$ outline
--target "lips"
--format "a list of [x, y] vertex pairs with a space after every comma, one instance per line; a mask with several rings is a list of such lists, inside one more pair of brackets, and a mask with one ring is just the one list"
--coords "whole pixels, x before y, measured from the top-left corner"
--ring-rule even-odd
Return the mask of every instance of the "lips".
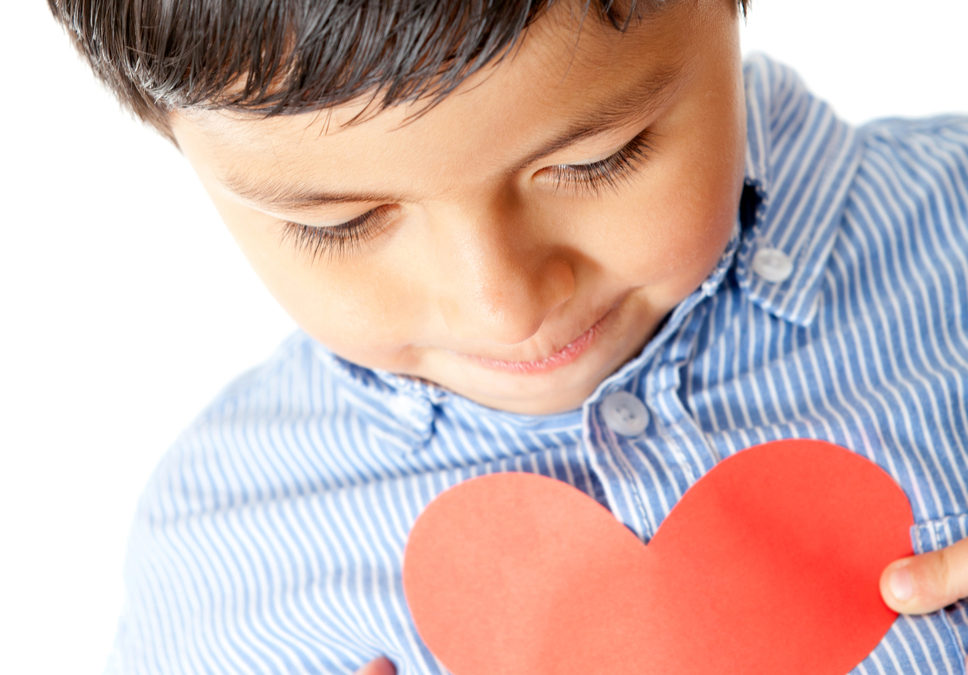
[[490, 369], [517, 374], [537, 374], [551, 371], [573, 362], [589, 349], [601, 332], [606, 320], [613, 311], [609, 309], [590, 327], [577, 337], [550, 355], [534, 360], [509, 360], [497, 359], [466, 354], [464, 356]]

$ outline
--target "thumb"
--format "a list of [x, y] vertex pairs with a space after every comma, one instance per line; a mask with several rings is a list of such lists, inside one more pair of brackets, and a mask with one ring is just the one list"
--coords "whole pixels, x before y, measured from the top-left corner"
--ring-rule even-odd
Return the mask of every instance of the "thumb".
[[395, 675], [396, 671], [395, 667], [389, 660], [384, 657], [380, 657], [372, 661], [356, 672], [355, 675]]
[[968, 539], [964, 539], [952, 545], [936, 551], [901, 559], [892, 563], [885, 568], [880, 580], [881, 593], [886, 604], [897, 612], [907, 614], [921, 614], [935, 611], [968, 596]]

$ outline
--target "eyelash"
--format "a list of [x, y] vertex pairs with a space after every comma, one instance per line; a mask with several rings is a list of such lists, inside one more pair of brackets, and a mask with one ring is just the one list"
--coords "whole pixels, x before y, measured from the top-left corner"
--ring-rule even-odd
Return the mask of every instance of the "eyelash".
[[570, 165], [558, 165], [548, 168], [556, 191], [566, 183], [578, 191], [598, 195], [604, 189], [616, 189], [620, 183], [626, 180], [647, 160], [652, 149], [651, 145], [652, 135], [649, 129], [645, 129], [622, 148], [608, 157], [590, 164]]
[[313, 261], [324, 256], [335, 260], [357, 248], [380, 233], [393, 215], [394, 207], [387, 205], [379, 207], [338, 225], [323, 227], [317, 227], [291, 222], [285, 222], [282, 237], [283, 242], [290, 241], [297, 251], [306, 252]]
[[[291, 222], [284, 222], [282, 241], [290, 240], [297, 251], [306, 252], [313, 261], [324, 256], [335, 260], [354, 250], [380, 233], [392, 217], [395, 207], [386, 205], [369, 211], [350, 220], [335, 226], [317, 227]], [[597, 195], [604, 189], [615, 189], [632, 175], [649, 156], [651, 136], [650, 130], [646, 129], [615, 153], [601, 160], [589, 164], [552, 166], [548, 169], [555, 191], [568, 184], [577, 191]]]

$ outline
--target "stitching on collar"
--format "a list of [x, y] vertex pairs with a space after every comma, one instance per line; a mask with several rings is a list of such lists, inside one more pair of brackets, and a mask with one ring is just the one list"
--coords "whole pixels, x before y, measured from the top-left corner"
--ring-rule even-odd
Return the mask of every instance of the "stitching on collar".
[[[744, 70], [748, 115], [746, 184], [754, 187], [760, 199], [754, 223], [746, 229], [736, 264], [736, 281], [753, 302], [782, 319], [807, 326], [815, 316], [826, 262], [832, 248], [852, 177], [860, 158], [854, 129], [838, 118], [827, 104], [809, 93], [798, 76], [790, 69], [760, 55], [749, 58]], [[752, 267], [752, 258], [760, 248], [779, 248], [793, 260], [793, 275], [781, 282], [769, 282], [757, 275]]]

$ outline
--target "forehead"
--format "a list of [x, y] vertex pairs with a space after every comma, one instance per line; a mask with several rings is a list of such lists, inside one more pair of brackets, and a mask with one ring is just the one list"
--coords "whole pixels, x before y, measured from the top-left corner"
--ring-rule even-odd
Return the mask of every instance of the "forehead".
[[[554, 5], [531, 26], [515, 48], [498, 61], [468, 78], [443, 100], [429, 107], [424, 101], [400, 104], [373, 113], [371, 98], [312, 113], [269, 117], [219, 110], [192, 110], [175, 113], [171, 123], [178, 142], [197, 168], [224, 184], [225, 176], [242, 171], [287, 180], [312, 180], [315, 175], [366, 185], [366, 176], [356, 176], [357, 159], [364, 157], [371, 174], [375, 167], [413, 165], [433, 156], [443, 178], [460, 172], [469, 156], [479, 165], [501, 166], [506, 148], [527, 146], [527, 140], [549, 133], [566, 118], [589, 117], [622, 97], [648, 99], [679, 73], [691, 50], [690, 30], [701, 17], [694, 3], [674, 3], [623, 32], [575, 9], [573, 2]], [[392, 177], [403, 185], [407, 176]]]

